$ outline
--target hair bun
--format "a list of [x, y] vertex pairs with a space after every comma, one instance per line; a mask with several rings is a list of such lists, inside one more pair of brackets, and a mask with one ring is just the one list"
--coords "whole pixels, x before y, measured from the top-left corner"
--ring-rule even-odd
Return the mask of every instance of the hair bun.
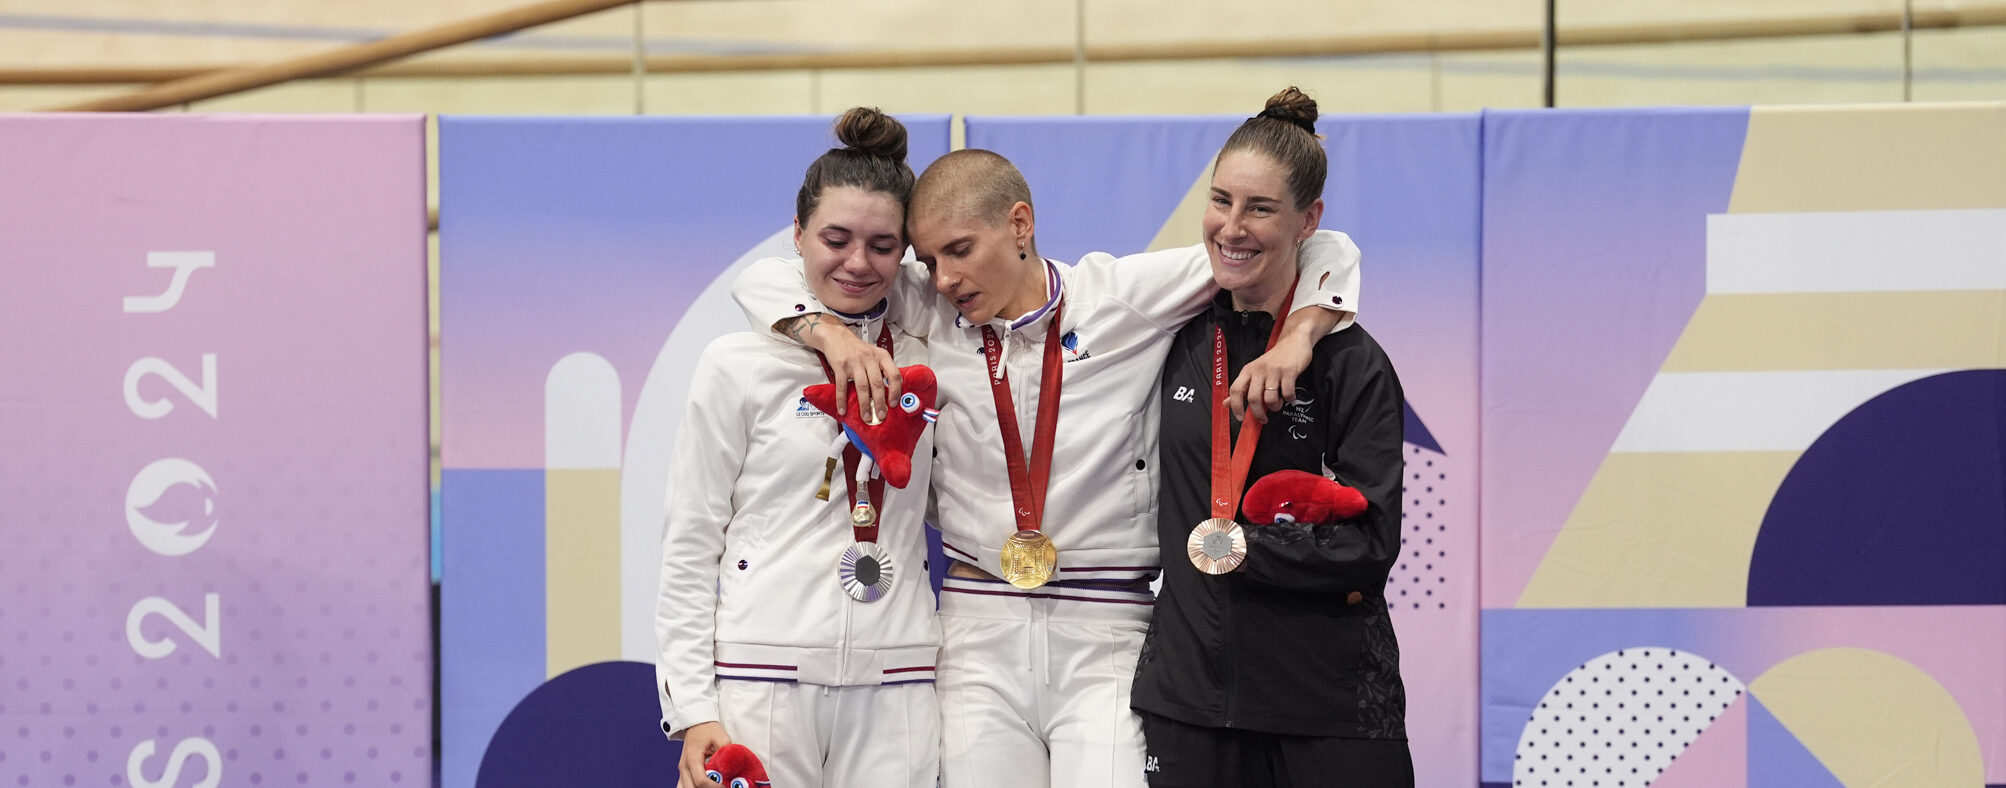
[[1319, 116], [1317, 102], [1305, 94], [1293, 85], [1279, 92], [1267, 100], [1265, 107], [1256, 117], [1265, 117], [1283, 121], [1303, 129], [1312, 135], [1316, 134], [1315, 123]]
[[903, 162], [907, 154], [907, 131], [899, 121], [873, 107], [854, 107], [845, 112], [835, 123], [835, 134], [843, 146], [863, 154]]

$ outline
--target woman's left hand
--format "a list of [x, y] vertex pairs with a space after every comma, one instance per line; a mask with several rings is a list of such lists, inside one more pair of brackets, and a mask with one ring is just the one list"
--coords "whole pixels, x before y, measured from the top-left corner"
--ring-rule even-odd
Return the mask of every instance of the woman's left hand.
[[1299, 340], [1290, 332], [1269, 351], [1245, 365], [1229, 390], [1227, 405], [1236, 419], [1250, 418], [1259, 423], [1265, 423], [1270, 412], [1278, 410], [1294, 398], [1297, 377], [1310, 365], [1314, 343]]
[[1289, 316], [1282, 335], [1273, 348], [1245, 366], [1230, 389], [1227, 403], [1235, 419], [1243, 419], [1250, 415], [1256, 422], [1265, 423], [1269, 413], [1279, 410], [1288, 402], [1294, 401], [1297, 377], [1309, 367], [1316, 344], [1336, 327], [1345, 312], [1312, 306], [1298, 309]]

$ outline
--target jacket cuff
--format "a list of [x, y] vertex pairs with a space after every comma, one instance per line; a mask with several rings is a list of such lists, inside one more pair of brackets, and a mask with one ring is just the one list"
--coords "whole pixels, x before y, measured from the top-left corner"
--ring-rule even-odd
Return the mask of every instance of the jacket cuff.
[[701, 723], [720, 721], [717, 702], [712, 701], [701, 701], [677, 708], [671, 714], [664, 717], [661, 723], [662, 731], [673, 741], [681, 741], [687, 729]]

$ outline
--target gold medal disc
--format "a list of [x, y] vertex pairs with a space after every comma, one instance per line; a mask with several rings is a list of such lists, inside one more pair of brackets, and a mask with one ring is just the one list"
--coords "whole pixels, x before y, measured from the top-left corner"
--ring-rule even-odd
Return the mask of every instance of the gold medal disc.
[[1244, 529], [1238, 522], [1222, 518], [1211, 518], [1201, 522], [1192, 530], [1187, 540], [1187, 554], [1196, 568], [1207, 574], [1220, 575], [1233, 571], [1244, 562], [1247, 554], [1247, 547]]
[[1057, 552], [1054, 543], [1039, 530], [1020, 530], [1011, 536], [1001, 548], [1000, 557], [1003, 579], [1019, 588], [1032, 589], [1046, 584], [1056, 570]]

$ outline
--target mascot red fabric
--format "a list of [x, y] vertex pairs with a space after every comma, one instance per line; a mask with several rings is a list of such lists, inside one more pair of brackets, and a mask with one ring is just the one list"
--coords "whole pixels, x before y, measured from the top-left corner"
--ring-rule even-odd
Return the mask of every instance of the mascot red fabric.
[[1366, 499], [1357, 489], [1339, 484], [1318, 474], [1295, 470], [1276, 471], [1261, 478], [1249, 489], [1243, 501], [1243, 509], [1250, 523], [1257, 525], [1294, 522], [1305, 523], [1330, 523], [1353, 518], [1364, 512], [1367, 507]]
[[922, 433], [938, 417], [936, 380], [933, 371], [922, 364], [900, 368], [904, 392], [880, 424], [867, 424], [854, 386], [847, 392], [847, 415], [836, 416], [833, 384], [826, 383], [805, 387], [803, 395], [817, 409], [838, 419], [846, 438], [870, 458], [887, 483], [902, 490], [909, 481], [912, 468], [912, 454]]
[[712, 781], [726, 788], [769, 788], [771, 784], [762, 763], [750, 749], [740, 744], [730, 744], [713, 753], [705, 762], [706, 776]]

